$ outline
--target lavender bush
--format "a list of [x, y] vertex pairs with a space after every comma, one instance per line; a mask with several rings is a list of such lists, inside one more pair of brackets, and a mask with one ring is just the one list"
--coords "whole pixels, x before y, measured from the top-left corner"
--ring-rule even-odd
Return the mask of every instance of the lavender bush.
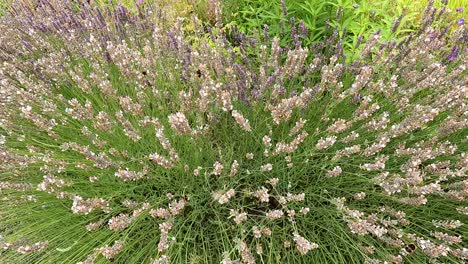
[[[382, 42], [378, 31], [366, 42], [354, 61], [346, 63], [338, 32], [323, 42], [305, 48], [299, 40], [289, 46], [280, 46], [278, 38], [250, 39], [241, 33], [225, 30], [219, 22], [212, 28], [201, 25], [196, 18], [168, 24], [164, 11], [142, 5], [133, 13], [120, 6], [93, 8], [87, 5], [76, 6], [69, 1], [47, 0], [34, 5], [16, 3], [0, 22], [0, 245], [0, 260], [4, 263], [366, 263], [461, 263], [468, 259], [467, 239], [463, 236], [468, 233], [467, 120], [466, 25], [446, 20], [445, 10], [427, 6], [418, 31], [399, 42]], [[194, 30], [186, 30], [185, 23], [194, 23]], [[458, 28], [450, 35], [446, 32], [453, 26]], [[308, 33], [297, 28], [297, 35]]]

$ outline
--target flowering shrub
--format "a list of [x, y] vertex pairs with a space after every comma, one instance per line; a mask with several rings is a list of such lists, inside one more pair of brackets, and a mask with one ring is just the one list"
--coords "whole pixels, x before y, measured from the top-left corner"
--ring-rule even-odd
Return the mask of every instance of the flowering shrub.
[[35, 6], [15, 5], [0, 23], [0, 192], [1, 261], [8, 263], [207, 263], [383, 263], [387, 261], [395, 263], [462, 262], [468, 258], [467, 242], [463, 235], [468, 233], [468, 191], [466, 141], [467, 124], [466, 29], [464, 23], [449, 37], [445, 23], [432, 23], [445, 12], [428, 6], [420, 30], [399, 43], [380, 41], [379, 32], [373, 35], [353, 62], [346, 65], [338, 33], [321, 43], [306, 48], [298, 41], [291, 46], [280, 46], [278, 38], [251, 39], [240, 33], [226, 36], [221, 28], [203, 28], [194, 17], [195, 31], [187, 35], [180, 19], [173, 25], [165, 25], [164, 13], [147, 6], [132, 14], [122, 7], [99, 9], [84, 5], [77, 9], [66, 1], [48, 0]]

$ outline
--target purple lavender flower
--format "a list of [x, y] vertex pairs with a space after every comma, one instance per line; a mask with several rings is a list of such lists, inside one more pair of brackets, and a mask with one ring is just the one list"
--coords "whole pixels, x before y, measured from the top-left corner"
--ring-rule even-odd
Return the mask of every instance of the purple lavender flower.
[[462, 18], [460, 18], [457, 22], [458, 25], [463, 25], [464, 23], [464, 19]]
[[361, 95], [359, 94], [355, 94], [353, 97], [352, 103], [353, 102], [354, 103], [358, 103], [361, 99]]
[[464, 8], [462, 7], [458, 7], [456, 10], [456, 12], [462, 13], [464, 10]]
[[281, 0], [281, 3], [283, 14], [286, 18], [288, 15], [287, 9], [286, 5], [285, 0]]
[[357, 39], [357, 40], [356, 44], [354, 48], [357, 49], [360, 45], [363, 39], [363, 36], [361, 35], [359, 35]]
[[266, 24], [264, 24], [264, 40], [265, 42], [269, 42], [269, 26]]
[[291, 35], [293, 39], [296, 39], [298, 37], [297, 34], [296, 21], [294, 17], [293, 16], [290, 20], [291, 28]]
[[458, 57], [460, 48], [459, 46], [454, 46], [451, 51], [447, 58], [449, 61], [453, 61]]
[[260, 97], [260, 91], [257, 89], [253, 89], [251, 93], [254, 98], [257, 99]]
[[302, 19], [299, 23], [299, 31], [302, 37], [305, 37], [303, 38], [307, 37], [308, 33], [308, 29], [306, 25], [304, 23]]
[[287, 90], [283, 87], [281, 87], [279, 91], [280, 96], [281, 95], [284, 95], [286, 91]]
[[336, 20], [340, 20], [342, 17], [342, 12], [343, 10], [341, 6], [340, 6], [337, 11], [336, 16]]

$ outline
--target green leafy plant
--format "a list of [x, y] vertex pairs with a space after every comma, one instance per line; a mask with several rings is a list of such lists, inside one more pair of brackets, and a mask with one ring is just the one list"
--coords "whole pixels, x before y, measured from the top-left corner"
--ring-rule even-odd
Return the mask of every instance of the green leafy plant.
[[[414, 25], [417, 20], [416, 14], [406, 11], [393, 0], [373, 1], [331, 0], [324, 1], [320, 0], [285, 0], [283, 6], [281, 1], [234, 1], [224, 0], [226, 22], [237, 25], [241, 31], [251, 34], [256, 31], [261, 31], [266, 23], [269, 27], [270, 36], [283, 35], [282, 44], [293, 41], [290, 36], [291, 18], [295, 18], [296, 24], [302, 21], [309, 31], [309, 36], [303, 41], [308, 44], [319, 41], [332, 32], [334, 28], [338, 28], [341, 35], [344, 31], [348, 34], [344, 39], [345, 52], [349, 57], [353, 56], [357, 43], [380, 30], [382, 38], [389, 42], [394, 39], [400, 40], [410, 32], [414, 30]], [[399, 27], [392, 31], [392, 27], [400, 15]]]

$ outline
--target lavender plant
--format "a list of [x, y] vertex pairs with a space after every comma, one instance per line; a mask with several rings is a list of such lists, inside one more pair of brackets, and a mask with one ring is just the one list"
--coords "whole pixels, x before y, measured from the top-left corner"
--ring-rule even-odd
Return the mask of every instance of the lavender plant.
[[77, 9], [68, 1], [43, 0], [36, 5], [14, 4], [0, 22], [0, 207], [1, 261], [7, 263], [325, 263], [461, 263], [468, 259], [467, 241], [464, 235], [468, 233], [467, 124], [466, 26], [462, 23], [452, 35], [446, 34], [452, 22], [442, 23], [446, 12], [428, 5], [420, 29], [401, 42], [382, 42], [378, 31], [366, 42], [356, 60], [346, 64], [338, 32], [322, 43], [305, 48], [299, 39], [291, 46], [280, 46], [278, 38], [250, 39], [241, 33], [226, 35], [220, 24], [213, 28], [202, 27], [193, 17], [194, 31], [183, 31], [183, 19], [169, 26], [164, 11], [138, 5], [136, 15], [121, 7], [92, 8], [85, 4]]

